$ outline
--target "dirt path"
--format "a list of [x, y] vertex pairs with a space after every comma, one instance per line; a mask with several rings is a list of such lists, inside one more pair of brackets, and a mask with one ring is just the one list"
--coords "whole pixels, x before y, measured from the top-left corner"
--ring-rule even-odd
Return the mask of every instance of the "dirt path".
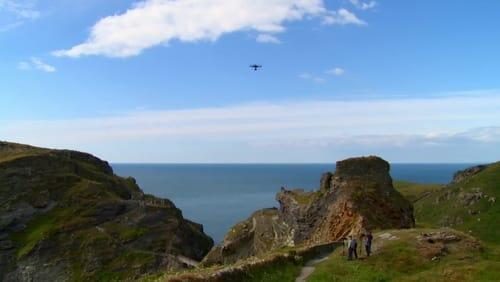
[[300, 275], [296, 278], [295, 282], [305, 282], [308, 277], [313, 273], [316, 267], [315, 266], [321, 262], [326, 261], [331, 254], [331, 253], [319, 257], [309, 261], [302, 267]]

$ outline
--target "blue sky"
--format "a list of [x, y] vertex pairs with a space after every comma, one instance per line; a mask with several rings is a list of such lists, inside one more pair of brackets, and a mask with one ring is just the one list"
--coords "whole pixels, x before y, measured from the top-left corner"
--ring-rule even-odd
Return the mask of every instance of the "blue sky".
[[[332, 162], [348, 156], [376, 154], [394, 162], [488, 162], [500, 159], [500, 83], [500, 32], [499, 1], [294, 0], [154, 0], [134, 1], [112, 0], [0, 0], [0, 139], [50, 147], [84, 150], [114, 162]], [[247, 66], [253, 63], [263, 64], [262, 71], [253, 72]]]

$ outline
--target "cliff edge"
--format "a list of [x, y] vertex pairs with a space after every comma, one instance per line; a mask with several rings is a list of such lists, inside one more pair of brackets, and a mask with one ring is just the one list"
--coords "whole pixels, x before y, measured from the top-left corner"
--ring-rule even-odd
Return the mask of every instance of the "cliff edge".
[[0, 141], [0, 281], [24, 281], [115, 280], [132, 279], [162, 270], [188, 268], [203, 258], [213, 245], [213, 240], [204, 234], [202, 225], [184, 219], [181, 212], [171, 201], [144, 194], [133, 178], [116, 177], [108, 163], [88, 154], [74, 151], [46, 149]]

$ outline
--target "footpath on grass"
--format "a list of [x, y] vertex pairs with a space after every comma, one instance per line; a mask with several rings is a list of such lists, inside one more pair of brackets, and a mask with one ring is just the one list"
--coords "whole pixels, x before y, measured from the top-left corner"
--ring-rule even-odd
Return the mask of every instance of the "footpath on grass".
[[309, 261], [302, 267], [300, 274], [296, 279], [295, 282], [305, 282], [308, 277], [314, 272], [315, 268], [316, 265], [328, 259], [329, 257], [332, 253], [329, 254], [325, 255], [324, 255]]
[[292, 250], [284, 252], [280, 252], [269, 254], [263, 257], [251, 257], [231, 265], [223, 266], [216, 266], [208, 268], [202, 268], [182, 273], [172, 273], [162, 277], [162, 281], [176, 282], [185, 281], [242, 281], [249, 278], [251, 273], [258, 273], [261, 269], [278, 268], [287, 263], [296, 263], [302, 261], [310, 263], [319, 259], [327, 258], [336, 248], [342, 246], [342, 243], [336, 242], [329, 243], [312, 246], [302, 247]]

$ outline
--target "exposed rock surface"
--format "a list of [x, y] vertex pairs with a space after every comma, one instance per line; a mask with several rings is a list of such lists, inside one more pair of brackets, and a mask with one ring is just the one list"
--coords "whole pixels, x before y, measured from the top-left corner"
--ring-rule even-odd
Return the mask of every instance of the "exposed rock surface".
[[[320, 182], [320, 189], [315, 192], [308, 192], [301, 190], [287, 190], [283, 189], [277, 194], [276, 198], [280, 205], [279, 210], [271, 214], [261, 211], [256, 213], [246, 221], [235, 226], [229, 233], [221, 245], [214, 247], [203, 261], [205, 265], [233, 262], [242, 258], [262, 253], [285, 246], [320, 244], [339, 240], [352, 233], [359, 234], [368, 229], [410, 228], [414, 227], [413, 206], [400, 193], [394, 190], [389, 172], [389, 163], [377, 157], [363, 157], [348, 159], [337, 163], [335, 173], [325, 173]], [[242, 224], [248, 228], [241, 228]], [[261, 218], [268, 216], [267, 220]], [[259, 224], [264, 223], [265, 228]]]
[[263, 209], [252, 214], [250, 218], [232, 227], [225, 237], [223, 243], [214, 247], [201, 263], [205, 265], [220, 264], [228, 264], [248, 257], [261, 255], [269, 251], [288, 245], [293, 244], [292, 231], [280, 218], [276, 209]]
[[201, 260], [214, 243], [204, 232], [202, 226], [183, 218], [182, 213], [171, 201], [144, 194], [132, 178], [125, 179], [114, 175], [109, 164], [89, 154], [71, 151], [43, 149], [19, 144], [0, 142], [0, 281], [49, 281], [133, 279], [145, 274], [167, 269], [180, 269], [188, 266], [185, 262], [191, 260]]
[[458, 183], [468, 179], [482, 171], [488, 167], [488, 165], [479, 165], [477, 166], [471, 167], [461, 171], [456, 172], [453, 177], [453, 179], [451, 183], [452, 184]]

